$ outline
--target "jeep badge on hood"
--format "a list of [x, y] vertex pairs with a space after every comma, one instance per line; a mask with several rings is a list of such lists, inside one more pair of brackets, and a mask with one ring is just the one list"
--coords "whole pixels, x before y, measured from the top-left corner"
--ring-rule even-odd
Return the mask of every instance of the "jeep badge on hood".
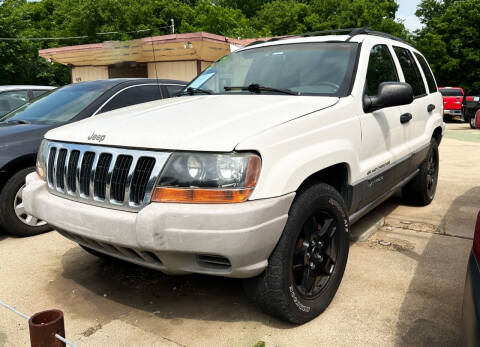
[[98, 135], [94, 133], [92, 135], [88, 137], [88, 140], [101, 142], [105, 140], [106, 136], [107, 135]]

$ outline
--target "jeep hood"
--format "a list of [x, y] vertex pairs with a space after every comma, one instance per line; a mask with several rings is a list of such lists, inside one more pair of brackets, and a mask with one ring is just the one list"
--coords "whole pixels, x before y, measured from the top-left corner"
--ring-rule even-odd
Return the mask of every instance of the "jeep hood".
[[125, 147], [177, 150], [216, 151], [232, 151], [243, 140], [278, 125], [331, 106], [338, 102], [338, 98], [332, 97], [271, 95], [207, 95], [203, 96], [189, 96], [167, 99], [124, 108], [92, 117], [88, 119], [52, 130], [45, 135], [46, 139], [67, 142], [86, 143]]

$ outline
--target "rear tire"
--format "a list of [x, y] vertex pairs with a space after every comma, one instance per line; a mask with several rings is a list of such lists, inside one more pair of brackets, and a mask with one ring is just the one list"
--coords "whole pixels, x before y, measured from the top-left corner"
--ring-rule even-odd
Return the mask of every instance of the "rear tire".
[[471, 117], [469, 120], [469, 124], [472, 129], [476, 129], [476, 117]]
[[429, 151], [425, 160], [420, 166], [420, 172], [406, 185], [402, 189], [403, 198], [407, 203], [418, 206], [425, 206], [431, 203], [435, 195], [438, 181], [439, 165], [439, 156], [438, 145], [435, 139], [432, 139]]
[[317, 184], [309, 187], [297, 195], [290, 210], [287, 222], [280, 239], [269, 259], [269, 264], [265, 271], [260, 276], [250, 279], [244, 280], [244, 288], [249, 297], [268, 313], [295, 324], [301, 324], [309, 321], [321, 314], [331, 302], [339, 286], [343, 276], [349, 252], [349, 222], [346, 205], [338, 192], [332, 187], [326, 184]]
[[44, 222], [36, 218], [25, 213], [23, 207], [22, 192], [25, 185], [25, 177], [36, 169], [31, 167], [19, 171], [10, 178], [0, 192], [0, 226], [6, 232], [14, 235], [23, 237], [37, 235], [52, 230], [52, 228]]

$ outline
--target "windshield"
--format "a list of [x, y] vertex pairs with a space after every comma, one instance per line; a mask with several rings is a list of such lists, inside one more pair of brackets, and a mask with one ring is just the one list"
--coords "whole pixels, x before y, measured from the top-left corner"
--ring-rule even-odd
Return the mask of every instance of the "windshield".
[[83, 84], [74, 84], [63, 87], [44, 95], [25, 105], [11, 112], [0, 119], [2, 121], [23, 121], [32, 123], [47, 124], [54, 124], [67, 122], [72, 119], [97, 98], [112, 86], [108, 84], [96, 84], [87, 83]]
[[462, 91], [459, 89], [439, 89], [440, 93], [444, 96], [463, 96]]
[[[307, 43], [278, 45], [248, 49], [236, 52], [224, 57], [208, 68], [192, 82], [187, 88], [196, 88], [218, 93], [253, 93], [240, 88], [228, 88], [255, 85], [276, 89], [288, 90], [303, 95], [345, 96], [349, 89], [358, 45], [354, 43]], [[276, 93], [268, 89], [267, 93]]]

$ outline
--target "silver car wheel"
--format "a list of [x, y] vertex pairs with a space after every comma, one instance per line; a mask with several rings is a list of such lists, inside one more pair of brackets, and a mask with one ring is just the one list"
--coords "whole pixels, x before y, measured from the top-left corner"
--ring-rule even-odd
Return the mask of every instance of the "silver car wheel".
[[14, 201], [14, 210], [17, 217], [22, 223], [32, 227], [39, 227], [43, 226], [47, 224], [46, 222], [41, 220], [26, 213], [25, 210], [22, 196], [25, 185], [23, 185], [18, 191], [16, 194]]

